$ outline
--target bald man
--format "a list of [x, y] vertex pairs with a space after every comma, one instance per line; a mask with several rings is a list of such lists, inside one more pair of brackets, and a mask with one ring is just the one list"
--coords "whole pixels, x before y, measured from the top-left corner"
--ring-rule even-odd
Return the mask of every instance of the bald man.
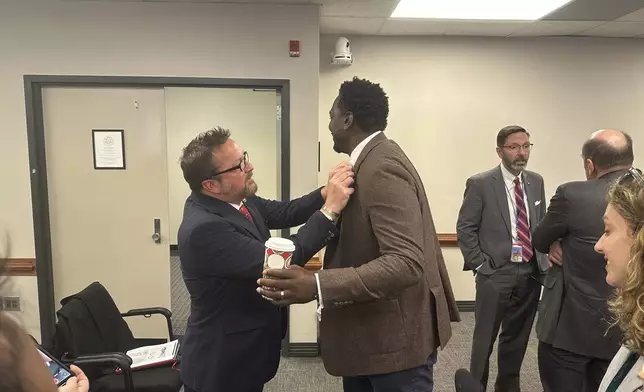
[[603, 256], [596, 253], [593, 247], [604, 231], [602, 216], [606, 206], [606, 198], [609, 186], [631, 167], [634, 159], [632, 140], [628, 134], [614, 130], [601, 130], [592, 134], [582, 147], [582, 157], [587, 180], [567, 183], [560, 186], [551, 200], [546, 214], [533, 234], [533, 245], [540, 252], [549, 253], [549, 259], [552, 265], [544, 282], [544, 289], [536, 328], [539, 341], [539, 368], [541, 381], [545, 392], [566, 392], [597, 391], [611, 359], [620, 347], [621, 337], [617, 327], [609, 329], [610, 316], [607, 303], [613, 291], [606, 282], [605, 261]]

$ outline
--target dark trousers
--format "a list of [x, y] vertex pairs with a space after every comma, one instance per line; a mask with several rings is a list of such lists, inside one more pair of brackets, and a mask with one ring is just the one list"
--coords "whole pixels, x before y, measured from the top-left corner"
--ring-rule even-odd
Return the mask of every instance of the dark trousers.
[[595, 392], [597, 391], [610, 363], [610, 360], [588, 357], [557, 348], [546, 343], [539, 342], [538, 353], [539, 370], [541, 382], [545, 392]]
[[344, 392], [431, 392], [433, 389], [433, 367], [437, 360], [437, 356], [436, 351], [432, 353], [424, 364], [418, 367], [392, 373], [385, 374], [354, 377], [343, 377], [343, 384]]
[[[234, 392], [262, 392], [264, 388], [265, 387], [261, 386], [256, 388], [250, 389], [242, 389], [244, 390], [235, 389]], [[220, 392], [218, 391], [200, 391], [194, 390], [184, 385], [184, 387], [183, 391], [186, 392]]]
[[494, 274], [488, 276], [478, 273], [476, 277], [475, 325], [472, 345], [470, 369], [473, 377], [481, 383], [484, 392], [487, 388], [489, 371], [489, 358], [492, 352], [497, 335], [499, 335], [498, 354], [498, 373], [494, 390], [498, 392], [520, 392], [520, 371], [537, 309], [541, 286], [534, 278], [535, 262], [528, 263], [508, 263], [498, 268]]

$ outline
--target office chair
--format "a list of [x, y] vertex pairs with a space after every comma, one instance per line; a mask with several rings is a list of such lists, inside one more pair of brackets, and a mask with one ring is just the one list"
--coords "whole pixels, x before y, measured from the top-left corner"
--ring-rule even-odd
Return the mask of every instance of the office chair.
[[121, 313], [107, 290], [98, 282], [94, 282], [80, 292], [61, 300], [62, 307], [57, 313], [58, 319], [53, 341], [44, 346], [51, 354], [61, 359], [62, 363], [73, 363], [82, 368], [90, 380], [92, 392], [178, 392], [182, 386], [179, 371], [170, 366], [163, 366], [133, 371], [130, 368], [132, 361], [125, 353], [129, 350], [140, 346], [123, 318], [135, 316], [149, 317], [153, 314], [161, 314], [166, 318], [169, 339], [173, 340], [171, 313], [168, 309], [158, 307], [131, 310], [125, 313]]

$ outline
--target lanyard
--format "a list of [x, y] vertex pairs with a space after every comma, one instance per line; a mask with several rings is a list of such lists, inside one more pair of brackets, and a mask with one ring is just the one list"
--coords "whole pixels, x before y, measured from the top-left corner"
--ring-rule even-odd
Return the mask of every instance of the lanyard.
[[606, 392], [615, 392], [626, 377], [630, 371], [637, 362], [640, 356], [636, 353], [631, 352], [618, 371], [607, 388]]

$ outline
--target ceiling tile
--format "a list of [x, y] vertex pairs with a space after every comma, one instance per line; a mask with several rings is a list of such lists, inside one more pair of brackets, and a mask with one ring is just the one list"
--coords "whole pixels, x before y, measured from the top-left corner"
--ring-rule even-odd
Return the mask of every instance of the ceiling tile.
[[84, 2], [131, 2], [141, 2], [144, 0], [58, 0], [64, 3], [68, 3], [77, 2], [77, 3]]
[[432, 20], [408, 19], [387, 19], [384, 23], [380, 32], [381, 35], [442, 35], [445, 29], [445, 22], [443, 22]]
[[322, 16], [345, 17], [362, 17], [366, 18], [375, 17], [389, 17], [396, 6], [398, 0], [327, 0], [322, 2]]
[[643, 8], [636, 11], [626, 15], [616, 20], [616, 21], [635, 22], [644, 22], [644, 8]]
[[483, 22], [464, 21], [460, 22], [447, 23], [444, 35], [484, 36], [509, 36], [515, 32], [524, 28], [531, 22]]
[[452, 20], [432, 20], [410, 19], [388, 19], [382, 27], [380, 34], [385, 35], [454, 35], [477, 36], [507, 36], [516, 31], [523, 29], [529, 22], [491, 22]]
[[512, 37], [533, 36], [552, 36], [576, 34], [600, 25], [604, 23], [599, 21], [545, 21], [541, 20], [532, 23], [518, 30], [511, 34]]
[[574, 35], [609, 37], [632, 37], [644, 35], [644, 22], [609, 22]]
[[372, 35], [377, 34], [385, 20], [382, 18], [353, 18], [331, 17], [321, 17], [320, 22], [320, 32], [324, 34], [339, 34]]
[[[140, 0], [138, 1], [151, 2], [163, 2], [198, 3], [237, 3], [260, 4], [310, 4], [316, 2], [313, 0]], [[109, 1], [124, 1], [122, 0], [106, 0]]]
[[548, 20], [556, 20], [565, 21], [569, 20], [584, 21], [611, 21], [621, 17], [644, 7], [644, 0], [575, 0], [562, 7], [558, 10], [542, 18]]

